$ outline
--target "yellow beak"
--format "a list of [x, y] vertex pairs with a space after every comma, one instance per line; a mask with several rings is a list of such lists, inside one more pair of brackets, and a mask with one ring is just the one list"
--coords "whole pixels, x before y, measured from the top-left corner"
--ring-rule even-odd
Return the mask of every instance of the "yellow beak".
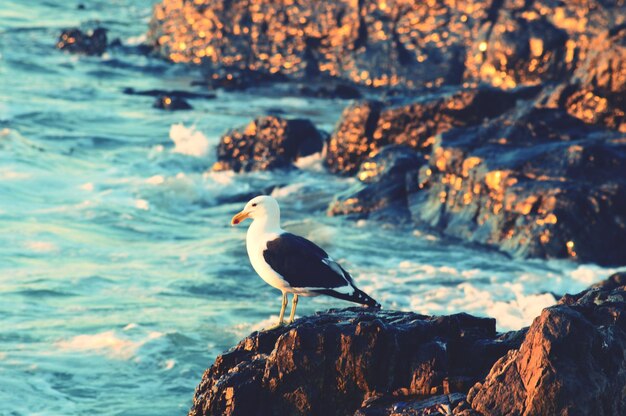
[[238, 224], [247, 218], [249, 218], [249, 214], [247, 212], [243, 211], [242, 211], [238, 213], [231, 219], [231, 225], [233, 225], [233, 226]]

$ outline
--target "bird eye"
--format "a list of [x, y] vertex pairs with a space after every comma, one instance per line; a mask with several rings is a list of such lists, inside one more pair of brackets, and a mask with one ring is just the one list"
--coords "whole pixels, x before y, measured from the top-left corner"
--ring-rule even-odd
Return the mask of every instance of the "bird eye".
[[253, 205], [252, 203], [252, 207], [256, 207], [257, 205], [257, 203], [254, 203]]

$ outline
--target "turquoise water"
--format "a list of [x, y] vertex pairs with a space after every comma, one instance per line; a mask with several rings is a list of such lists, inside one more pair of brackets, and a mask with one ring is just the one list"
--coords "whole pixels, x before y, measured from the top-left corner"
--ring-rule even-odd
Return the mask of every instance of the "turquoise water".
[[[387, 307], [436, 314], [464, 311], [497, 317], [502, 331], [528, 325], [541, 308], [554, 302], [552, 293], [575, 292], [606, 276], [611, 271], [594, 266], [555, 262], [513, 260], [496, 253], [463, 247], [430, 234], [392, 225], [326, 217], [325, 210], [333, 195], [356, 185], [352, 179], [341, 179], [324, 173], [316, 156], [302, 162], [302, 170], [286, 174], [260, 173], [240, 175], [210, 172], [218, 137], [230, 128], [279, 108], [289, 117], [306, 117], [330, 131], [347, 102], [271, 96], [261, 93], [219, 93], [216, 100], [191, 100], [194, 111], [168, 113], [151, 108], [153, 98], [122, 94], [124, 88], [190, 89], [190, 82], [200, 77], [193, 69], [175, 66], [125, 50], [112, 50], [102, 57], [72, 56], [53, 48], [61, 28], [98, 21], [110, 30], [109, 39], [120, 38], [125, 45], [140, 44], [151, 12], [149, 1], [85, 1], [86, 10], [77, 10], [77, 2], [3, 0], [0, 9], [0, 328], [0, 415], [185, 415], [200, 376], [215, 357], [251, 331], [268, 325], [276, 319], [280, 295], [255, 276], [245, 255], [245, 227], [230, 228], [229, 218], [243, 206], [246, 195], [272, 190], [282, 204], [285, 227], [317, 241], [352, 272], [359, 285]], [[322, 297], [300, 301], [299, 315], [348, 304]]]

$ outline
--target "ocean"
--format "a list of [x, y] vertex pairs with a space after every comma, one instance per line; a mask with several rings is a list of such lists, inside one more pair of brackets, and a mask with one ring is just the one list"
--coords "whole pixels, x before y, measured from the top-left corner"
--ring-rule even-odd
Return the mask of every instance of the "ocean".
[[[80, 1], [2, 0], [0, 7], [0, 320], [0, 415], [185, 415], [195, 387], [214, 358], [252, 331], [265, 327], [277, 320], [281, 295], [253, 273], [245, 251], [245, 226], [230, 227], [230, 217], [244, 206], [247, 196], [269, 192], [281, 202], [284, 227], [320, 244], [353, 275], [358, 285], [388, 308], [431, 314], [467, 313], [496, 317], [500, 331], [522, 328], [564, 292], [577, 292], [609, 275], [613, 270], [565, 261], [521, 260], [479, 247], [471, 247], [407, 225], [326, 216], [326, 209], [334, 196], [357, 185], [355, 179], [333, 176], [324, 171], [319, 154], [299, 161], [297, 171], [243, 173], [211, 172], [218, 140], [227, 129], [246, 124], [257, 116], [279, 112], [285, 117], [304, 117], [330, 132], [349, 101], [305, 98], [265, 91], [217, 92], [216, 99], [191, 99], [192, 111], [167, 112], [152, 108], [153, 97], [123, 94], [124, 88], [201, 91], [189, 84], [202, 78], [197, 70], [142, 55], [133, 48], [145, 39], [152, 2], [125, 0]], [[109, 39], [119, 38], [126, 48], [113, 48], [101, 57], [75, 56], [54, 48], [61, 29], [78, 25], [107, 27]], [[302, 298], [297, 311], [300, 316], [350, 304], [333, 298]]]

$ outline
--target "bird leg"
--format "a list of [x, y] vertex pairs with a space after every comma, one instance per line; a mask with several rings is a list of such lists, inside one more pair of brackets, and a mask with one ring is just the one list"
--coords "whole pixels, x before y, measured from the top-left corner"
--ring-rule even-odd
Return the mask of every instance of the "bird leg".
[[280, 326], [284, 325], [284, 316], [287, 304], [288, 304], [288, 298], [287, 294], [283, 291], [282, 298], [282, 305], [281, 310], [279, 315], [279, 319], [278, 326]]
[[293, 323], [295, 315], [297, 305], [298, 301], [298, 295], [296, 294], [294, 294], [292, 301], [292, 306], [289, 320], [289, 324]]
[[282, 304], [279, 316], [279, 322], [276, 324], [268, 328], [265, 330], [269, 330], [277, 328], [284, 325], [284, 316], [286, 308], [288, 301], [288, 297], [286, 293], [283, 293], [282, 298]]

